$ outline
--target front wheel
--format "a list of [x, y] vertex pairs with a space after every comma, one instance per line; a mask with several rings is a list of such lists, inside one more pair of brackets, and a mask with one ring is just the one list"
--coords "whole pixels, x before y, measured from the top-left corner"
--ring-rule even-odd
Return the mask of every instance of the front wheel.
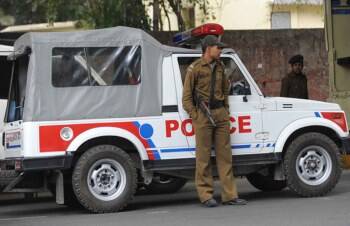
[[122, 210], [134, 196], [137, 184], [137, 177], [136, 170], [129, 155], [121, 149], [112, 145], [100, 145], [91, 148], [80, 157], [74, 169], [72, 177], [72, 183], [74, 192], [78, 200], [84, 207], [92, 212], [99, 213], [114, 212]]
[[288, 187], [297, 194], [304, 197], [312, 197], [325, 195], [333, 189], [339, 180], [341, 173], [340, 152], [335, 142], [325, 135], [320, 133], [310, 132], [296, 138], [288, 147], [284, 157], [284, 166]]

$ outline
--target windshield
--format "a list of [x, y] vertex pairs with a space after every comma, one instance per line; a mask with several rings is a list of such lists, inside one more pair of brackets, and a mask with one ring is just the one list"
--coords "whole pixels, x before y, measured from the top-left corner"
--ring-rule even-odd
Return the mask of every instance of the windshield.
[[[225, 75], [229, 82], [229, 95], [232, 96], [236, 96], [245, 94], [244, 89], [247, 83], [248, 84], [249, 84], [247, 80], [241, 70], [238, 66], [237, 64], [231, 57], [223, 56], [220, 60], [224, 63], [225, 67]], [[194, 57], [182, 56], [178, 58], [179, 67], [182, 79], [183, 84], [184, 83], [187, 70], [187, 68], [196, 60], [200, 58], [198, 57]]]
[[11, 122], [15, 121], [22, 120], [23, 116], [23, 110], [25, 98], [26, 82], [27, 78], [27, 74], [29, 59], [29, 55], [23, 55], [12, 62], [10, 88], [8, 96], [7, 110], [6, 111], [5, 122]]

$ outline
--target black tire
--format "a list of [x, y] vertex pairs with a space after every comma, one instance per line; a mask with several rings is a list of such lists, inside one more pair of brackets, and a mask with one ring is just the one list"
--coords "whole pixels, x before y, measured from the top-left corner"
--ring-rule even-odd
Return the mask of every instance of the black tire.
[[[323, 134], [314, 132], [310, 132], [297, 137], [288, 147], [284, 156], [284, 168], [288, 187], [297, 194], [303, 197], [313, 197], [322, 196], [330, 192], [338, 182], [342, 172], [340, 158], [340, 152], [338, 147], [333, 140], [332, 140], [327, 136]], [[298, 156], [309, 150], [312, 151], [318, 155], [323, 152], [324, 158], [329, 158], [327, 166], [320, 167], [323, 171], [328, 169], [328, 173], [324, 173], [322, 179], [314, 184], [311, 184], [313, 179], [310, 177], [311, 180], [304, 180], [301, 172], [304, 168], [299, 165], [297, 167], [297, 162], [301, 162], [307, 166], [310, 162], [298, 161]], [[310, 169], [308, 167], [306, 171]], [[318, 179], [315, 176], [314, 179]], [[306, 156], [303, 157], [307, 159]], [[314, 172], [313, 169], [310, 170]]]
[[[134, 195], [137, 185], [137, 172], [129, 155], [121, 149], [112, 145], [100, 145], [91, 148], [84, 153], [79, 159], [76, 164], [72, 176], [72, 180], [73, 190], [79, 202], [88, 210], [95, 213], [104, 213], [120, 211], [130, 202]], [[106, 196], [107, 200], [102, 197], [106, 194], [102, 192], [99, 194], [91, 190], [93, 185], [89, 186], [88, 183], [89, 172], [91, 172], [90, 168], [101, 163], [100, 169], [109, 164], [112, 170], [118, 173], [121, 180], [118, 181], [116, 185], [110, 185], [114, 188], [120, 189], [119, 192], [115, 192], [112, 197]], [[108, 183], [118, 176], [115, 175], [112, 179], [106, 174], [98, 174], [97, 178], [105, 178]], [[98, 186], [94, 183], [94, 187], [108, 186], [103, 182], [99, 182]], [[101, 173], [107, 172], [104, 168]], [[89, 180], [91, 184], [93, 184], [93, 180]], [[117, 187], [120, 185], [124, 185], [119, 188]]]
[[266, 175], [266, 176], [261, 174], [257, 172], [258, 173], [253, 173], [246, 176], [250, 184], [256, 188], [262, 191], [267, 192], [280, 191], [287, 187], [287, 184], [285, 180], [275, 180], [273, 179], [273, 175], [271, 174]]
[[187, 182], [187, 180], [182, 178], [168, 176], [166, 175], [155, 175], [152, 181], [149, 185], [145, 185], [145, 189], [146, 189], [145, 193], [148, 194], [166, 194], [178, 192]]
[[79, 201], [78, 200], [73, 190], [72, 184], [70, 183], [65, 183], [64, 186], [64, 205], [65, 205], [72, 208], [79, 208], [83, 207]]

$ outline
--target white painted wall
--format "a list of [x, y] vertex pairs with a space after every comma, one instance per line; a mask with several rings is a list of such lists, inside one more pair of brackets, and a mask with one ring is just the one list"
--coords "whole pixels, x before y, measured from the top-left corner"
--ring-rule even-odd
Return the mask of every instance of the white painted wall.
[[[203, 23], [203, 21], [208, 22], [213, 22], [221, 24], [225, 29], [232, 30], [260, 29], [270, 29], [270, 17], [271, 11], [270, 0], [210, 0], [210, 4], [209, 11], [215, 15], [216, 19], [203, 20], [204, 16], [201, 12], [195, 16], [197, 17], [196, 24], [198, 25]], [[198, 9], [196, 12], [200, 12]]]

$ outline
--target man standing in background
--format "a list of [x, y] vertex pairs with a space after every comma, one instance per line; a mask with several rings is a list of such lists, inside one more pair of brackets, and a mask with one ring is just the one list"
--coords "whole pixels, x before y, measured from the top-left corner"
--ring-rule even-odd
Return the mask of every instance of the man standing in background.
[[305, 75], [302, 71], [303, 71], [303, 59], [304, 59], [302, 55], [294, 55], [289, 61], [290, 66], [291, 64], [291, 71], [287, 76], [282, 79], [282, 83], [280, 96], [283, 97], [287, 97], [304, 99], [308, 99], [308, 92], [307, 79]]

